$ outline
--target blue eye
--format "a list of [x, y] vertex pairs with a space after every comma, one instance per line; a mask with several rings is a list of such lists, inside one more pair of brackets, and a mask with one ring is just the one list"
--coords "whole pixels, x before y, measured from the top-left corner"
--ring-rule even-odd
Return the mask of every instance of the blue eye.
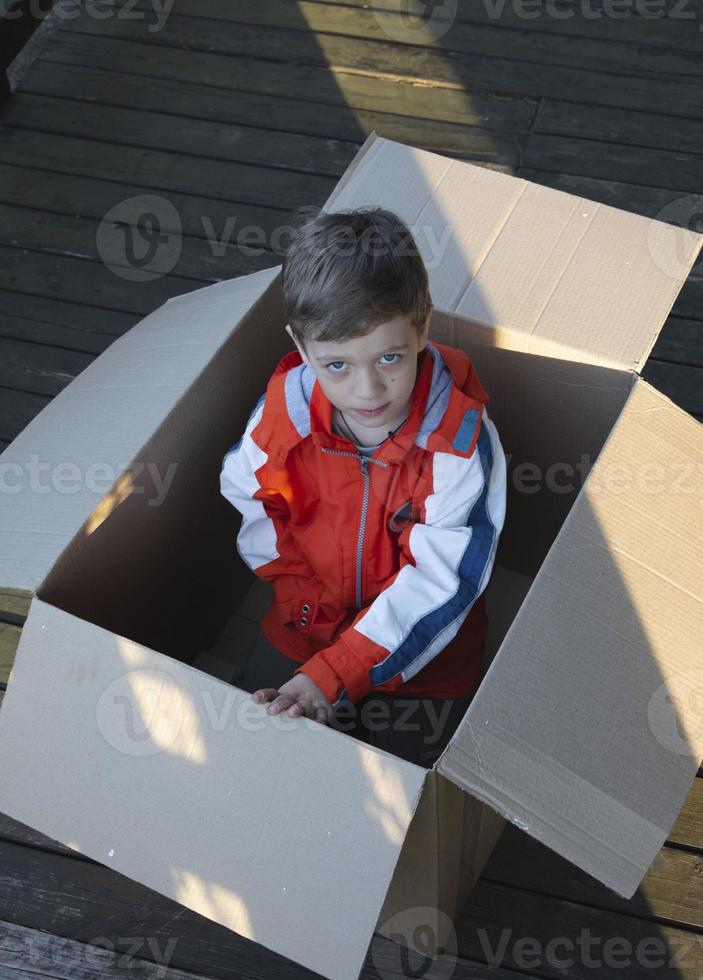
[[[326, 363], [325, 367], [332, 373], [342, 373], [341, 369], [336, 371], [335, 365], [344, 366], [346, 362], [340, 361]], [[398, 359], [402, 356], [397, 353], [383, 354], [379, 360], [383, 361], [383, 358], [391, 358]], [[382, 362], [386, 365], [396, 363], [396, 360]]]

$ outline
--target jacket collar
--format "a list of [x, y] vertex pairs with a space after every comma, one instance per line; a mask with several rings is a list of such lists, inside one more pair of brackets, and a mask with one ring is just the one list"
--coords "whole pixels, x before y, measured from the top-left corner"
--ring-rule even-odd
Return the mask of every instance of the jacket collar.
[[[373, 452], [373, 458], [390, 464], [403, 462], [414, 445], [427, 449], [430, 436], [434, 447], [446, 441], [450, 445], [456, 434], [456, 416], [471, 408], [478, 408], [488, 400], [479, 383], [470, 360], [463, 351], [430, 341], [418, 357], [418, 370], [407, 419], [398, 431]], [[358, 453], [354, 444], [332, 431], [333, 405], [325, 395], [312, 370], [304, 362], [296, 349], [284, 356], [275, 369], [268, 384], [263, 415], [257, 430], [257, 441], [276, 465], [283, 465], [286, 456], [295, 445], [310, 436], [314, 444], [321, 449]], [[447, 412], [451, 401], [454, 410]]]

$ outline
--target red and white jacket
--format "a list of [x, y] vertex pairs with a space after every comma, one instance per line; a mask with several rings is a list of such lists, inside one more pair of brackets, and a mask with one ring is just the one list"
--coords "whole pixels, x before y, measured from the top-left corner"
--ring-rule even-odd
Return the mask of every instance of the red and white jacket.
[[274, 584], [274, 599], [260, 626], [267, 640], [311, 677], [333, 705], [357, 701], [374, 689], [415, 698], [457, 698], [472, 695], [478, 686], [486, 620], [482, 594], [490, 577], [505, 515], [506, 465], [498, 434], [486, 411], [487, 396], [466, 353], [431, 341], [418, 356], [418, 371], [407, 420], [398, 431], [366, 456], [332, 428], [333, 406], [296, 350], [281, 359], [250, 417], [241, 440], [224, 456], [220, 491], [243, 516], [236, 544], [241, 558], [258, 577]]

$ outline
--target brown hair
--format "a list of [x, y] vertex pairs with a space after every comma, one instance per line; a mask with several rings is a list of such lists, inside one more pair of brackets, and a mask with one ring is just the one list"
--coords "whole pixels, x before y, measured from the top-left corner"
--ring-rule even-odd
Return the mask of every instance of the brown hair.
[[340, 341], [367, 334], [380, 324], [399, 315], [408, 315], [419, 331], [432, 309], [426, 268], [410, 230], [396, 214], [381, 207], [366, 207], [342, 212], [328, 213], [302, 208], [293, 217], [293, 237], [284, 256], [282, 278], [286, 318], [296, 339], [305, 348], [305, 340]]

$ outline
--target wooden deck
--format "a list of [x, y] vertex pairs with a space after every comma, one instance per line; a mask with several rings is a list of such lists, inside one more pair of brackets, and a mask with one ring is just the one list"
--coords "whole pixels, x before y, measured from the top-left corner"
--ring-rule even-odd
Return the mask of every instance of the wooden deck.
[[[388, 1], [339, 0], [177, 0], [162, 22], [146, 0], [93, 12], [57, 7], [33, 38], [13, 76], [14, 92], [0, 108], [0, 450], [6, 446], [40, 409], [118, 336], [170, 296], [281, 261], [276, 235], [296, 206], [323, 203], [369, 131], [522, 176], [623, 208], [703, 230], [703, 12], [698, 5], [663, 0], [661, 20], [649, 19], [643, 2], [613, 18], [607, 0], [592, 0], [586, 13], [572, 0], [526, 4], [492, 1], [462, 0], [451, 28], [432, 43], [388, 11]], [[703, 974], [703, 825], [700, 818], [703, 784], [699, 773], [671, 836], [632, 901], [623, 900], [509, 825], [458, 923], [458, 960], [411, 972], [393, 944], [376, 936], [363, 977], [548, 978], [700, 978]], [[0, 978], [241, 978], [311, 976], [304, 970], [8, 819], [0, 817]], [[699, 262], [674, 307], [643, 374], [690, 413], [703, 418], [703, 279]], [[147, 194], [165, 203], [161, 230], [182, 232], [179, 257], [167, 275], [135, 281], [127, 250], [108, 268], [99, 229], [108, 211], [134, 227], [145, 207], [129, 199]], [[6, 592], [0, 596], [0, 682], [7, 679], [25, 613], [26, 600]], [[262, 254], [245, 254], [238, 236], [247, 225], [261, 229]]]

